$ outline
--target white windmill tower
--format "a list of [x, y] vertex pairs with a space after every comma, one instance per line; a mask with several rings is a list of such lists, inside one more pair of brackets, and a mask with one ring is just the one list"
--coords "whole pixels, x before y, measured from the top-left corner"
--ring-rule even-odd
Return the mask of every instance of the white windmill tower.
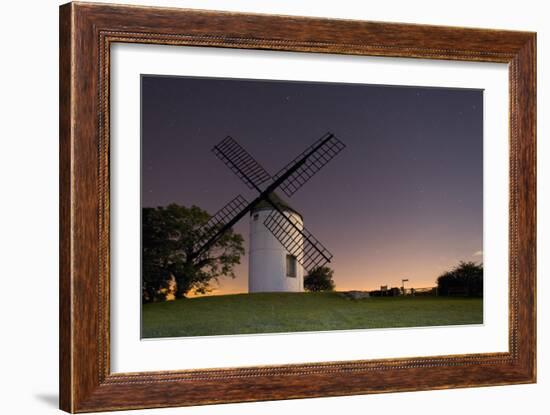
[[[211, 150], [222, 161], [252, 190], [256, 190], [260, 194], [250, 203], [243, 196], [238, 195], [215, 214], [202, 229], [190, 259], [199, 264], [210, 248], [224, 233], [250, 212], [249, 292], [260, 292], [283, 291], [298, 292], [303, 291], [303, 282], [304, 270], [309, 271], [330, 262], [332, 255], [304, 226], [302, 216], [279, 197], [274, 191], [280, 188], [287, 196], [291, 196], [346, 146], [331, 133], [327, 133], [304, 151], [272, 177], [254, 158], [231, 137], [227, 137]], [[263, 190], [260, 186], [266, 182], [271, 182]]]
[[270, 215], [278, 213], [271, 203], [261, 200], [250, 212], [249, 272], [248, 292], [302, 292], [304, 288], [304, 270], [302, 265], [298, 262], [298, 258], [303, 257], [304, 242], [301, 232], [303, 228], [303, 216], [284, 201], [275, 193], [271, 193], [269, 200], [275, 204], [277, 208], [285, 214], [289, 220], [293, 222], [295, 226], [288, 224], [286, 231], [289, 240], [296, 241], [290, 253], [284, 246], [264, 224]]

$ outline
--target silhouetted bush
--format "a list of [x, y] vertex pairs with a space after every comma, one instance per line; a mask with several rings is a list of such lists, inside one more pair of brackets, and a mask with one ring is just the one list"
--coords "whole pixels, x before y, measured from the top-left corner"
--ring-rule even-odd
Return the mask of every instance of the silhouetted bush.
[[483, 297], [483, 265], [472, 262], [463, 262], [461, 261], [458, 266], [438, 277], [437, 281], [438, 287], [438, 295], [445, 296], [460, 296]]
[[309, 274], [305, 276], [304, 281], [304, 286], [305, 290], [314, 292], [327, 291], [333, 291], [335, 287], [333, 280], [333, 270], [328, 267], [323, 266], [314, 268]]

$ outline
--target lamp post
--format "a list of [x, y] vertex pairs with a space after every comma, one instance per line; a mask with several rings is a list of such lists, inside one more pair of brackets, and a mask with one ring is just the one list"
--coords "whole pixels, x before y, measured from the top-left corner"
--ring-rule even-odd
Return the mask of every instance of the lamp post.
[[405, 282], [407, 282], [410, 280], [408, 279], [402, 279], [402, 285], [401, 290], [402, 288], [402, 294], [405, 295], [405, 285], [404, 287]]

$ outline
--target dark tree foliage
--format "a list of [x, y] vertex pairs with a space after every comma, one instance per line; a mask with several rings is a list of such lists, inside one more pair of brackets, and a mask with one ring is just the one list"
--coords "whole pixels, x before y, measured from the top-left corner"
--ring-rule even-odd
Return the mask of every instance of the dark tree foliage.
[[465, 262], [461, 261], [458, 266], [438, 277], [437, 281], [438, 287], [438, 295], [448, 296], [451, 295], [456, 295], [482, 297], [483, 295], [483, 265], [472, 262]]
[[142, 298], [144, 302], [164, 300], [164, 295], [158, 291], [167, 287], [172, 276], [176, 282], [176, 298], [183, 298], [189, 292], [205, 293], [209, 291], [211, 282], [223, 276], [235, 278], [234, 266], [240, 263], [240, 257], [245, 253], [242, 236], [229, 230], [211, 247], [197, 264], [193, 264], [190, 257], [193, 253], [195, 244], [199, 240], [201, 227], [208, 222], [210, 214], [195, 205], [189, 208], [175, 204], [171, 204], [165, 207], [149, 208], [142, 208]]
[[328, 291], [334, 291], [335, 285], [333, 279], [333, 275], [334, 271], [326, 266], [321, 266], [313, 269], [305, 276], [304, 281], [304, 286], [305, 290], [313, 292]]

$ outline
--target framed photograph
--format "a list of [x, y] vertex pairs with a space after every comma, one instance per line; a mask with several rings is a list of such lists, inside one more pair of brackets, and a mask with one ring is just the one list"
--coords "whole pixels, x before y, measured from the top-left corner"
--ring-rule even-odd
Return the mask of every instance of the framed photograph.
[[70, 3], [60, 7], [60, 407], [68, 413], [527, 383], [536, 382], [536, 162], [536, 34], [525, 32], [80, 3]]

